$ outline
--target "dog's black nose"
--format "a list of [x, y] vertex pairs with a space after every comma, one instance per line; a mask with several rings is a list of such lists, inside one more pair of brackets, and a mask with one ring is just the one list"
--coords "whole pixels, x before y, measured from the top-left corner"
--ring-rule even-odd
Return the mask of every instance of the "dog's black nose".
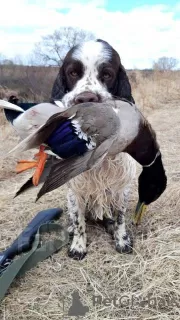
[[84, 92], [76, 96], [74, 100], [75, 104], [79, 104], [89, 102], [100, 102], [100, 98], [95, 93], [89, 92]]

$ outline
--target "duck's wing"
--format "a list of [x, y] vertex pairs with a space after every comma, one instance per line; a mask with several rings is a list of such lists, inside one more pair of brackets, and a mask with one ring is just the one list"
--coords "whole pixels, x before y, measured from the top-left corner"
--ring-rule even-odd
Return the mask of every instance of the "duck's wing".
[[114, 137], [110, 137], [110, 138], [106, 140], [95, 149], [87, 152], [81, 156], [75, 156], [65, 160], [57, 160], [55, 164], [51, 168], [50, 172], [45, 181], [37, 196], [37, 200], [45, 194], [54, 190], [60, 187], [66, 183], [73, 178], [84, 172], [89, 170], [95, 166], [99, 165], [107, 155], [109, 149], [114, 141]]

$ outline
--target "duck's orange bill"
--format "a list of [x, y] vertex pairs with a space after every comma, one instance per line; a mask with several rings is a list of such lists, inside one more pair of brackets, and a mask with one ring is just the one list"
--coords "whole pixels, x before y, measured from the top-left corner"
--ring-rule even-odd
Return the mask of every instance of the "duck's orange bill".
[[32, 181], [35, 187], [36, 186], [37, 186], [39, 182], [41, 176], [44, 169], [45, 164], [48, 156], [44, 151], [45, 147], [43, 146], [41, 146], [39, 151], [35, 156], [36, 159], [37, 157], [37, 161], [33, 161], [23, 160], [18, 161], [18, 163], [16, 167], [16, 173], [20, 173], [27, 170], [34, 168], [36, 168], [36, 169], [33, 175]]

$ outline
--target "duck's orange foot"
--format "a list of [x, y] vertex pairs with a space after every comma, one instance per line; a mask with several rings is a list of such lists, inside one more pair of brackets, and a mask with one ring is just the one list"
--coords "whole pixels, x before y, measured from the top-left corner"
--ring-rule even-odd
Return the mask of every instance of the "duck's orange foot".
[[39, 182], [41, 176], [44, 169], [45, 164], [48, 156], [44, 151], [45, 147], [43, 146], [41, 146], [39, 151], [35, 156], [36, 159], [37, 157], [37, 161], [33, 161], [23, 160], [18, 161], [18, 163], [16, 167], [16, 172], [19, 173], [20, 173], [29, 169], [36, 168], [36, 169], [33, 175], [32, 181], [35, 187], [36, 186], [37, 186]]

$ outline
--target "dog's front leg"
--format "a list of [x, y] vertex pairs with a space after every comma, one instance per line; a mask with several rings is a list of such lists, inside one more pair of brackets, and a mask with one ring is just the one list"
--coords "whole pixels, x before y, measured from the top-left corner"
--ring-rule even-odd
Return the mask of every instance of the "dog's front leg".
[[126, 189], [123, 193], [123, 198], [124, 198], [121, 204], [120, 204], [115, 223], [114, 237], [115, 241], [116, 249], [119, 253], [131, 253], [133, 249], [133, 242], [131, 238], [126, 229], [125, 218], [126, 208], [127, 210], [128, 197], [129, 189]]
[[69, 256], [70, 257], [76, 260], [82, 260], [85, 256], [87, 252], [86, 246], [87, 240], [86, 230], [85, 219], [85, 211], [86, 207], [84, 202], [83, 201], [79, 201], [75, 194], [74, 194], [72, 190], [69, 190], [68, 195], [68, 212], [71, 225], [70, 224], [70, 229], [69, 229], [72, 234], [73, 238], [68, 254]]

